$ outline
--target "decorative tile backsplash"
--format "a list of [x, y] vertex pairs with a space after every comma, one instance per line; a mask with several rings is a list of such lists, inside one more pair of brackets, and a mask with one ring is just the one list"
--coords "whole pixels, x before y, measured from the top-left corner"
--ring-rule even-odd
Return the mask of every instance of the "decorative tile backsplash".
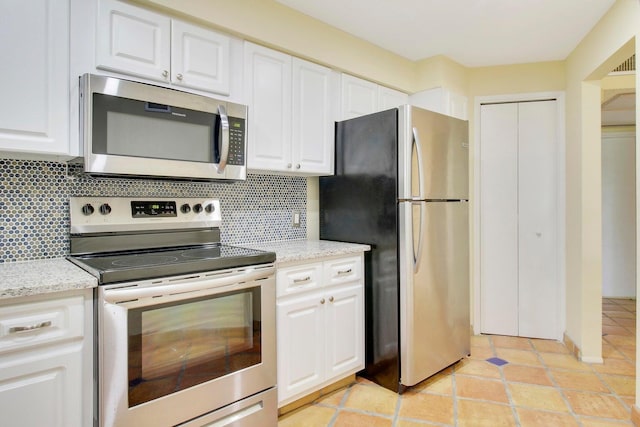
[[[306, 237], [306, 179], [302, 177], [251, 175], [243, 182], [197, 182], [78, 177], [68, 175], [66, 163], [0, 159], [0, 263], [67, 256], [69, 249], [69, 224], [68, 199], [72, 196], [184, 197], [210, 197], [220, 199], [222, 215], [221, 238], [223, 243], [235, 245], [260, 242], [302, 239]], [[292, 211], [299, 211], [301, 215], [301, 226], [297, 228], [292, 227]]]

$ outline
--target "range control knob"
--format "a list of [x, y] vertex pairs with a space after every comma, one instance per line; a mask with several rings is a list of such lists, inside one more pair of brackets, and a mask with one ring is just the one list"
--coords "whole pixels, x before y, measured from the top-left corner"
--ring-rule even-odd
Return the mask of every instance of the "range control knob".
[[87, 203], [83, 206], [82, 207], [82, 213], [86, 216], [88, 216], [94, 213], [95, 210], [93, 206], [92, 205]]
[[190, 205], [185, 203], [186, 204], [181, 205], [180, 210], [182, 213], [186, 214], [190, 212], [191, 210], [191, 209]]
[[214, 212], [215, 208], [214, 204], [212, 203], [210, 203], [206, 205], [205, 208], [206, 213], [210, 213]]
[[195, 213], [201, 213], [203, 210], [203, 208], [201, 204], [200, 203], [193, 205], [193, 209]]
[[102, 215], [107, 215], [111, 213], [112, 209], [109, 204], [105, 203], [100, 206], [99, 210]]

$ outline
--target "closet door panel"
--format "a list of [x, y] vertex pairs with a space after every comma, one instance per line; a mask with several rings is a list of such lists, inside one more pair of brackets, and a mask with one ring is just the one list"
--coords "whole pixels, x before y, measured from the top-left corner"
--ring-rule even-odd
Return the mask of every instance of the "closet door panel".
[[519, 218], [518, 231], [519, 241], [518, 245], [519, 261], [518, 267], [519, 299], [518, 309], [519, 315], [519, 335], [529, 337], [557, 339], [558, 312], [557, 217], [557, 101], [540, 101], [519, 103], [518, 126], [519, 130], [518, 143], [519, 160], [518, 165], [519, 174], [518, 185], [518, 208]]
[[518, 187], [518, 104], [491, 104], [481, 106], [481, 146], [480, 151], [481, 161], [480, 184], [480, 264], [481, 333], [508, 335], [518, 335], [518, 219], [517, 215]]

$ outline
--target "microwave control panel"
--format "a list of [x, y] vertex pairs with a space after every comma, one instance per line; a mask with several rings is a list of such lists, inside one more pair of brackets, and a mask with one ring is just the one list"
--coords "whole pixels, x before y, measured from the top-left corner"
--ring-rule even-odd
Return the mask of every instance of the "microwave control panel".
[[229, 150], [227, 164], [245, 166], [245, 151], [246, 143], [245, 120], [240, 118], [232, 117], [228, 117], [229, 123]]

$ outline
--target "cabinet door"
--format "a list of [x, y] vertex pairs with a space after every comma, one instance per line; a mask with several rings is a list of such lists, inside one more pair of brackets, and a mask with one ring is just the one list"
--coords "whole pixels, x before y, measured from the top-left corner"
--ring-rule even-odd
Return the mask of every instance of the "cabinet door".
[[345, 285], [326, 291], [326, 328], [325, 333], [326, 345], [327, 379], [341, 376], [342, 374], [354, 372], [364, 367], [364, 330], [363, 287], [360, 282], [353, 285]]
[[333, 158], [334, 122], [332, 104], [332, 80], [333, 74], [331, 69], [306, 61], [293, 57], [292, 70], [293, 83], [292, 146], [292, 171], [313, 174], [324, 174], [328, 175], [333, 173]]
[[341, 92], [342, 108], [341, 119], [344, 120], [372, 113], [378, 111], [378, 85], [374, 83], [352, 76], [346, 74], [342, 74]]
[[518, 169], [518, 105], [514, 103], [482, 105], [480, 123], [481, 128], [480, 215], [480, 246], [481, 266], [480, 270], [481, 328], [482, 333], [506, 335], [518, 335]]
[[69, 150], [68, 142], [69, 128], [69, 0], [34, 0], [26, 2], [18, 0], [0, 1], [0, 54], [2, 61], [0, 68], [0, 90], [3, 100], [0, 104], [0, 150], [19, 152], [53, 154], [67, 154]]
[[400, 105], [407, 104], [409, 99], [408, 95], [402, 92], [382, 86], [378, 86], [378, 109], [381, 111], [399, 107]]
[[291, 56], [247, 42], [245, 42], [245, 94], [249, 109], [248, 116], [248, 168], [253, 170], [272, 171], [291, 171], [291, 116], [292, 112], [291, 99]]
[[176, 85], [228, 95], [230, 88], [230, 37], [207, 29], [176, 20], [172, 20], [171, 80]]
[[101, 0], [98, 15], [98, 27], [96, 43], [96, 67], [116, 71], [158, 81], [170, 81], [170, 18], [129, 4], [114, 0]]
[[323, 294], [319, 292], [313, 292], [302, 297], [277, 303], [277, 311], [278, 393], [278, 401], [282, 403], [287, 399], [305, 391], [321, 383], [325, 379], [324, 324], [324, 311], [326, 304]]

